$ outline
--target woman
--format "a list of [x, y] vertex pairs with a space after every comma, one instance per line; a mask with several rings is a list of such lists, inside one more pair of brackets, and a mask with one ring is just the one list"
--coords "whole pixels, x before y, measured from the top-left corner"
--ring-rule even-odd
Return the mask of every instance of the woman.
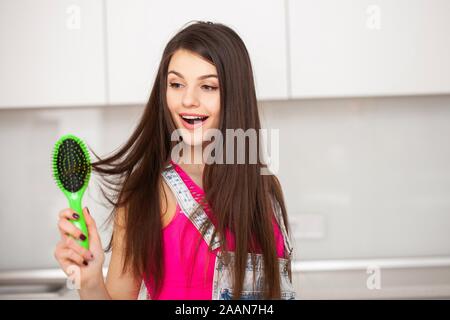
[[[231, 156], [228, 148], [217, 149], [207, 157], [203, 157], [207, 146], [226, 146], [230, 141], [226, 134], [226, 129], [259, 130], [260, 126], [251, 62], [243, 41], [233, 30], [222, 24], [207, 22], [196, 22], [179, 31], [169, 42], [164, 51], [149, 100], [139, 124], [125, 145], [111, 156], [93, 163], [93, 170], [104, 177], [106, 186], [113, 191], [111, 195], [103, 194], [114, 207], [109, 220], [114, 222], [114, 231], [107, 250], [113, 250], [105, 283], [101, 270], [104, 260], [104, 255], [94, 220], [85, 207], [84, 212], [90, 239], [90, 251], [84, 250], [74, 241], [84, 235], [66, 219], [77, 219], [70, 208], [61, 211], [59, 225], [62, 238], [55, 251], [56, 258], [65, 272], [72, 263], [80, 267], [81, 280], [80, 297], [84, 299], [136, 299], [143, 282], [146, 286], [148, 299], [292, 299], [296, 296], [292, 286], [290, 266], [292, 249], [288, 236], [288, 222], [281, 186], [275, 176], [259, 174], [265, 165], [259, 160], [251, 164], [249, 150], [245, 150], [245, 164], [237, 163], [234, 153], [231, 161], [204, 161]], [[210, 141], [207, 130], [215, 130], [222, 134], [222, 139]], [[182, 145], [178, 160], [173, 154]]]

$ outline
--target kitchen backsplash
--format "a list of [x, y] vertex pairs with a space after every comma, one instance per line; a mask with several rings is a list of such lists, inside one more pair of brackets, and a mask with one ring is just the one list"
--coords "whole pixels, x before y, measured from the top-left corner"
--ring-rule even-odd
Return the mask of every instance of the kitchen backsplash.
[[[372, 98], [356, 98], [267, 101], [260, 103], [261, 116], [264, 127], [279, 129], [279, 177], [283, 186], [295, 244], [295, 258], [300, 260], [362, 258], [387, 258], [392, 257], [450, 255], [450, 95]], [[60, 235], [56, 227], [58, 211], [68, 205], [52, 179], [51, 170], [51, 150], [59, 136], [70, 132], [81, 136], [98, 155], [106, 155], [121, 146], [132, 132], [143, 110], [143, 106], [110, 106], [86, 108], [0, 109], [0, 147], [2, 151], [0, 162], [0, 270], [47, 268], [58, 267], [52, 253]], [[97, 179], [94, 175], [84, 201], [100, 225], [109, 213], [109, 208], [100, 196]], [[110, 228], [106, 226], [102, 230], [103, 246], [109, 241]]]

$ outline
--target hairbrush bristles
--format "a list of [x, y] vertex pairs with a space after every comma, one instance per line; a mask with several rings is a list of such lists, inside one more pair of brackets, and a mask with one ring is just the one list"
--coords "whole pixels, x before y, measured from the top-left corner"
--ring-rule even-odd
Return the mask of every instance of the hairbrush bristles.
[[62, 136], [55, 145], [53, 155], [53, 174], [58, 187], [63, 191], [74, 193], [79, 191], [86, 186], [89, 180], [91, 171], [91, 167], [89, 153], [83, 141], [75, 136], [71, 135]]

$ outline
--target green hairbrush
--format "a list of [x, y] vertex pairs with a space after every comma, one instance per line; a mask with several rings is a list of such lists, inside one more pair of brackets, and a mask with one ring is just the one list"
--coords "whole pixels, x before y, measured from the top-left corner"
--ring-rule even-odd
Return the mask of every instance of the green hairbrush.
[[91, 166], [89, 153], [83, 141], [74, 135], [69, 134], [61, 137], [55, 144], [52, 159], [53, 175], [58, 186], [62, 191], [68, 200], [70, 208], [77, 212], [79, 219], [69, 221], [73, 224], [86, 236], [85, 240], [78, 239], [77, 242], [84, 248], [89, 249], [89, 245], [88, 232], [82, 208], [82, 198], [89, 182], [91, 170]]

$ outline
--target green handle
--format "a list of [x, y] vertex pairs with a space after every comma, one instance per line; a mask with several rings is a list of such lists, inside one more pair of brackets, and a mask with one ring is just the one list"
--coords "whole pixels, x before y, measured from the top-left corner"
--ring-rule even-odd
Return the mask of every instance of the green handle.
[[78, 228], [86, 236], [86, 240], [76, 239], [77, 243], [81, 245], [83, 247], [88, 250], [89, 248], [89, 242], [87, 224], [86, 226], [85, 218], [83, 213], [81, 201], [82, 197], [77, 193], [68, 193], [70, 194], [66, 194], [69, 201], [69, 204], [70, 208], [77, 212], [78, 216], [79, 214], [79, 219], [76, 220], [70, 219], [70, 222]]

